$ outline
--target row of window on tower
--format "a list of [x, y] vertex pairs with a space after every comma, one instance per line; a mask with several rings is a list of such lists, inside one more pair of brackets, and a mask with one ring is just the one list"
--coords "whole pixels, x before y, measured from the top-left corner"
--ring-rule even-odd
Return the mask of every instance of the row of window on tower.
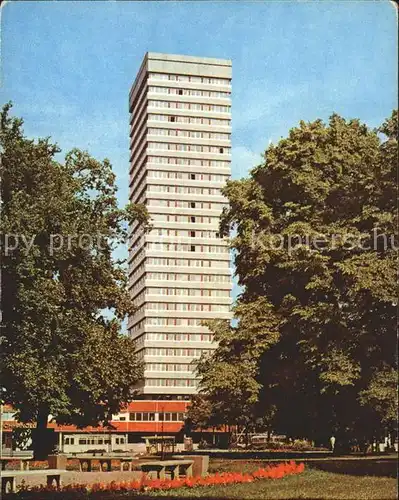
[[[168, 357], [173, 358], [177, 357], [194, 359], [194, 358], [198, 359], [202, 357], [202, 356], [206, 356], [213, 352], [213, 349], [195, 349], [183, 347], [182, 348], [160, 347], [147, 347], [141, 351], [143, 357]], [[144, 346], [144, 343], [140, 343], [139, 341], [136, 341], [136, 347], [140, 347]]]
[[[147, 108], [155, 108], [169, 110], [180, 110], [204, 113], [204, 112], [230, 114], [231, 110], [230, 100], [227, 101], [230, 105], [222, 104], [214, 104], [194, 102], [189, 102], [178, 100], [175, 101], [150, 99], [146, 102], [143, 98], [132, 111], [130, 121], [133, 130], [135, 129], [139, 130], [143, 127], [139, 126], [146, 115]], [[181, 95], [183, 95], [183, 89], [181, 89]], [[226, 98], [222, 102], [226, 103]]]
[[[195, 187], [170, 185], [163, 185], [151, 184], [147, 186], [147, 192], [152, 193], [160, 193], [183, 194], [188, 194], [209, 195], [214, 196], [221, 195], [220, 189], [216, 188]], [[196, 178], [194, 176], [193, 180]]]
[[143, 335], [145, 335], [145, 340], [154, 341], [163, 341], [170, 342], [168, 341], [177, 342], [212, 342], [213, 338], [212, 334], [206, 333], [175, 333], [155, 332], [151, 333], [147, 332]]
[[[184, 238], [188, 237], [193, 238], [216, 239], [220, 239], [220, 234], [216, 231], [186, 230], [164, 229], [160, 228], [151, 230], [150, 234], [158, 236], [161, 236], [173, 238]], [[190, 217], [182, 217], [182, 222], [188, 222], [202, 224], [207, 224], [205, 221], [201, 222], [201, 219], [207, 219], [204, 217], [192, 216]], [[154, 218], [156, 222], [160, 222], [158, 218]]]
[[[209, 344], [213, 342], [212, 334], [186, 334], [178, 333], [174, 334], [158, 333], [150, 333], [146, 332], [135, 339], [136, 347], [143, 347], [146, 342], [158, 341], [167, 342], [191, 342], [193, 337], [197, 339], [195, 342], [205, 342]], [[174, 348], [160, 348], [164, 351], [158, 351], [159, 348], [154, 348], [150, 347], [142, 351], [142, 355], [155, 356], [171, 356], [194, 357], [200, 357], [207, 354], [213, 350], [211, 349], [201, 349], [193, 348], [189, 346], [183, 346], [177, 350]], [[130, 333], [134, 333], [133, 329], [131, 329]], [[203, 337], [203, 340], [199, 340], [199, 337]], [[188, 336], [188, 340], [184, 340]], [[181, 338], [181, 341], [176, 339]], [[209, 339], [206, 339], [208, 335]]]
[[200, 172], [181, 172], [165, 170], [147, 170], [147, 178], [156, 178], [176, 180], [176, 179], [183, 180], [192, 180], [191, 175], [195, 174], [195, 180], [205, 181], [210, 182], [217, 182], [224, 183], [228, 180], [230, 176], [226, 175], [218, 174], [207, 174]]
[[[202, 160], [183, 158], [178, 158], [156, 157], [150, 156], [147, 161], [144, 157], [142, 164], [138, 165], [132, 173], [132, 179], [135, 179], [131, 184], [131, 194], [136, 193], [138, 189], [146, 178], [172, 179], [193, 180], [190, 174], [195, 174], [195, 180], [200, 181], [215, 182], [219, 182], [223, 184], [230, 178], [230, 162], [219, 160]], [[199, 171], [204, 167], [216, 168], [225, 172], [225, 174], [208, 174], [203, 171]], [[181, 172], [179, 167], [185, 167], [185, 171]], [[173, 170], [177, 166], [179, 170]], [[217, 189], [222, 189], [222, 185]]]
[[[229, 248], [225, 245], [214, 245], [204, 244], [199, 240], [203, 240], [207, 243], [211, 243], [214, 238], [215, 242], [220, 242], [220, 234], [216, 232], [193, 230], [189, 231], [183, 230], [162, 230], [162, 234], [156, 236], [159, 241], [147, 242], [141, 234], [132, 242], [129, 251], [130, 257], [134, 257], [137, 253], [142, 252], [144, 248], [149, 251], [162, 252], [193, 252], [217, 254], [225, 255], [229, 254]], [[185, 238], [189, 238], [190, 240], [197, 239], [198, 244], [184, 243]], [[153, 235], [156, 230], [152, 231]]]
[[153, 310], [151, 311], [168, 312], [172, 311], [189, 312], [222, 312], [227, 313], [230, 309], [230, 305], [216, 304], [206, 304], [188, 303], [154, 302], [146, 302], [140, 309], [147, 311]]
[[194, 288], [185, 288], [155, 287], [147, 287], [144, 293], [151, 295], [178, 296], [183, 296], [212, 297], [229, 297], [230, 295], [229, 290], [210, 289], [202, 288], [198, 289]]
[[147, 378], [145, 382], [146, 386], [157, 387], [187, 387], [193, 388], [197, 387], [198, 383], [195, 379], [178, 379], [166, 378], [168, 379], [162, 378]]
[[145, 371], [154, 372], [177, 372], [190, 373], [194, 373], [196, 369], [195, 364], [191, 363], [145, 363]]
[[151, 93], [167, 95], [174, 95], [194, 97], [203, 97], [219, 99], [231, 99], [231, 92], [223, 91], [215, 91], [195, 89], [158, 86], [150, 85], [148, 88], [148, 92]]
[[[174, 267], [194, 269], [196, 268], [211, 269], [224, 271], [230, 269], [230, 264], [229, 259], [226, 259], [223, 255], [223, 260], [219, 258], [205, 256], [201, 259], [195, 258], [194, 252], [189, 258], [153, 257], [147, 257], [146, 262], [146, 266], [162, 267], [166, 267], [170, 268]], [[143, 248], [130, 259], [130, 269], [134, 272], [136, 268], [134, 263], [141, 264], [145, 255]]]
[[154, 128], [150, 127], [146, 130], [149, 135], [164, 136], [180, 137], [200, 139], [205, 139], [218, 140], [229, 141], [232, 135], [228, 133], [215, 132], [192, 130], [186, 130], [163, 128]]
[[231, 154], [231, 148], [227, 147], [214, 146], [195, 144], [166, 143], [160, 142], [148, 142], [147, 146], [149, 150], [160, 150], [188, 152], [203, 153], [229, 154]]
[[[135, 333], [142, 330], [147, 326], [169, 326], [173, 327], [178, 326], [201, 326], [201, 320], [190, 318], [168, 318], [150, 317], [141, 320], [132, 326], [129, 330], [131, 334]], [[160, 338], [157, 340], [172, 340], [194, 342], [212, 342], [212, 337], [210, 334], [208, 339], [207, 334], [203, 333], [189, 333], [185, 334], [179, 333], [162, 333], [165, 337]], [[174, 321], [175, 319], [184, 320], [190, 320], [190, 323], [178, 321]], [[144, 335], [141, 336], [144, 345]], [[154, 335], [158, 335], [160, 333], [154, 333]], [[189, 337], [183, 337], [183, 335], [187, 335]], [[182, 336], [180, 340], [177, 337]], [[149, 339], [153, 341], [157, 339]], [[151, 337], [146, 337], [147, 339]]]
[[[177, 238], [177, 242], [174, 242], [175, 237], [171, 236], [168, 238], [173, 241], [162, 241], [145, 243], [141, 242], [131, 247], [132, 256], [135, 251], [140, 251], [144, 247], [150, 251], [166, 253], [167, 252], [201, 253], [205, 254], [206, 253], [215, 255], [219, 254], [224, 257], [229, 254], [229, 248], [226, 246], [219, 246], [202, 244], [200, 241], [202, 239], [209, 243], [209, 236], [206, 231], [202, 237], [201, 235], [201, 231], [190, 231], [188, 237], [193, 240], [194, 238], [198, 239], [198, 244], [188, 244], [180, 242], [180, 238], [184, 238], [184, 236], [180, 236]], [[167, 238], [167, 236], [161, 236], [163, 237]], [[216, 235], [214, 237], [216, 240]]]
[[231, 106], [225, 105], [210, 104], [194, 103], [174, 101], [153, 100], [149, 99], [148, 102], [148, 106], [156, 108], [167, 109], [185, 110], [192, 111], [209, 112], [218, 113], [230, 113], [231, 109]]
[[[135, 287], [132, 288], [133, 291], [136, 286], [140, 287], [145, 285], [146, 281], [157, 281], [155, 282], [166, 281], [174, 282], [203, 283], [222, 284], [230, 283], [231, 277], [227, 275], [221, 275], [217, 274], [213, 275], [203, 274], [174, 273], [156, 272], [147, 272], [137, 281], [135, 281]], [[131, 282], [134, 278], [133, 274], [130, 278]], [[145, 269], [144, 265], [141, 270]]]
[[[157, 314], [153, 316], [147, 317], [143, 320], [143, 327], [150, 326], [163, 326], [174, 327], [178, 326], [191, 327], [202, 327], [203, 317], [193, 318], [183, 318], [175, 317], [169, 318], [161, 317]], [[132, 315], [132, 318], [137, 315], [144, 311], [141, 309]]]
[[[161, 252], [195, 252], [215, 254], [229, 254], [229, 248], [225, 245], [218, 246], [214, 245], [210, 245], [200, 244], [194, 245], [182, 243], [151, 242], [144, 243], [146, 249], [149, 250]], [[195, 237], [195, 233], [191, 236]]]
[[140, 286], [145, 283], [145, 280], [168, 281], [184, 281], [191, 282], [214, 283], [229, 283], [231, 279], [230, 275], [212, 274], [177, 273], [155, 272], [149, 272], [145, 273], [145, 265], [143, 264], [137, 267], [134, 272], [130, 274], [129, 279], [130, 283], [136, 283], [137, 277], [142, 274], [143, 274], [142, 278], [137, 282]]
[[[138, 158], [145, 158], [145, 154], [153, 155], [157, 151], [166, 151], [186, 153], [203, 153], [229, 155], [231, 154], [231, 147], [221, 146], [194, 144], [167, 142], [156, 142], [150, 141], [146, 145], [142, 145], [131, 151], [130, 157], [132, 162], [136, 162]], [[200, 165], [204, 167], [208, 165]], [[208, 166], [211, 166], [210, 162]]]
[[231, 277], [227, 275], [220, 275], [214, 274], [210, 275], [206, 274], [197, 274], [175, 273], [169, 273], [147, 272], [145, 278], [149, 280], [164, 281], [180, 281], [210, 283], [230, 283]]
[[151, 167], [152, 164], [159, 165], [168, 165], [168, 167], [180, 166], [189, 167], [193, 166], [198, 167], [205, 167], [218, 168], [225, 169], [230, 168], [230, 161], [226, 160], [213, 160], [190, 158], [178, 158], [174, 157], [152, 156], [150, 155], [144, 159], [147, 166]]
[[228, 298], [230, 294], [229, 290], [222, 290], [211, 288], [186, 288], [146, 287], [145, 290], [135, 297], [135, 301], [140, 302], [144, 301], [146, 295], [178, 296], [187, 297], [219, 297]]
[[[231, 120], [227, 118], [201, 117], [203, 116], [181, 116], [170, 114], [166, 114], [148, 113], [148, 121], [151, 125], [151, 121], [158, 122], [166, 122], [182, 124], [209, 125], [220, 127], [227, 127], [230, 129], [231, 124]], [[135, 124], [132, 125], [132, 130], [136, 129], [135, 128]]]
[[[151, 214], [154, 222], [168, 222], [187, 223], [191, 223], [204, 224], [217, 226], [219, 218], [214, 217], [199, 215], [179, 215], [157, 214]], [[162, 232], [163, 228], [159, 228], [154, 230], [152, 234], [165, 235], [167, 234]], [[195, 208], [195, 202], [190, 202], [190, 208]], [[213, 231], [212, 234], [210, 232], [209, 237], [214, 237]], [[179, 234], [175, 234], [175, 236], [179, 236]]]
[[150, 81], [154, 80], [179, 82], [194, 83], [213, 85], [222, 85], [226, 86], [230, 85], [230, 79], [225, 78], [221, 78], [189, 75], [173, 74], [162, 73], [152, 72], [147, 76]]
[[207, 268], [211, 268], [230, 269], [229, 261], [225, 260], [221, 261], [220, 260], [204, 259], [199, 260], [197, 259], [182, 259], [178, 258], [158, 257], [149, 257], [147, 260], [147, 265], [151, 266], [170, 267], [174, 267]]

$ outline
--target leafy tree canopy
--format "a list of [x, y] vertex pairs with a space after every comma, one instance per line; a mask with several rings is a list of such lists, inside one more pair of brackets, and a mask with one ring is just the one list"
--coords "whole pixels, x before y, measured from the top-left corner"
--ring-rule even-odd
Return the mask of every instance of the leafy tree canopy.
[[134, 346], [131, 339], [120, 334], [121, 321], [132, 308], [128, 294], [124, 262], [113, 257], [113, 250], [127, 238], [128, 224], [136, 220], [147, 223], [148, 217], [145, 207], [130, 205], [121, 210], [117, 204], [115, 177], [109, 160], [97, 161], [86, 152], [75, 149], [67, 154], [63, 163], [55, 158], [60, 149], [48, 139], [30, 140], [23, 135], [22, 120], [10, 116], [10, 103], [2, 109], [0, 142], [2, 151], [1, 172], [2, 295], [1, 364], [5, 401], [17, 409], [21, 422], [36, 421], [39, 427], [45, 427], [50, 413], [60, 422], [74, 423], [81, 426], [104, 422], [132, 397], [132, 387], [141, 375], [141, 366], [134, 356]]
[[[230, 243], [235, 255], [236, 274], [243, 290], [235, 310], [238, 326], [215, 322], [210, 326], [220, 344], [212, 360], [202, 360], [199, 369], [203, 377], [202, 390], [211, 400], [217, 393], [217, 378], [234, 380], [232, 373], [251, 364], [251, 372], [240, 370], [249, 388], [254, 388], [251, 401], [256, 400], [254, 414], [272, 415], [275, 428], [294, 436], [325, 439], [333, 432], [346, 437], [352, 435], [368, 437], [381, 430], [381, 425], [393, 425], [392, 403], [396, 401], [394, 374], [396, 370], [397, 245], [397, 115], [397, 111], [377, 130], [372, 130], [358, 120], [346, 120], [334, 113], [327, 125], [320, 120], [309, 123], [302, 122], [276, 145], [270, 145], [264, 155], [264, 161], [252, 170], [247, 178], [228, 182], [224, 190], [231, 206], [223, 213], [221, 225], [224, 234], [234, 233]], [[234, 405], [237, 386], [231, 388], [225, 383], [230, 396], [225, 395], [226, 404]]]

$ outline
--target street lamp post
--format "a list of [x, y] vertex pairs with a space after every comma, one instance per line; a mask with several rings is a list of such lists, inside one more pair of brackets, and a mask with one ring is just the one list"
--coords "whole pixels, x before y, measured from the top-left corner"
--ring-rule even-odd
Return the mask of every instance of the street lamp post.
[[161, 410], [163, 417], [161, 423], [161, 431], [162, 435], [161, 442], [161, 461], [165, 460], [164, 459], [164, 425], [165, 415], [164, 406], [162, 406]]

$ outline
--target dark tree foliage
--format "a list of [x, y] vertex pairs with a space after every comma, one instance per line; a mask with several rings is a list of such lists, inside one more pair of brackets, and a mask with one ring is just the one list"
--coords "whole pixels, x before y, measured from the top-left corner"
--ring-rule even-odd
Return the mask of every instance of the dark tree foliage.
[[[50, 415], [62, 423], [71, 423], [81, 426], [107, 423], [111, 415], [132, 398], [132, 387], [141, 375], [141, 366], [134, 356], [134, 346], [131, 339], [120, 334], [121, 321], [132, 307], [127, 291], [124, 263], [113, 258], [113, 249], [126, 239], [128, 223], [137, 220], [146, 223], [148, 217], [144, 207], [131, 205], [123, 209], [118, 208], [114, 173], [108, 160], [97, 161], [84, 152], [75, 149], [66, 155], [65, 162], [55, 160], [59, 149], [47, 139], [31, 140], [23, 136], [22, 121], [9, 115], [11, 105], [5, 105], [1, 113], [1, 222], [2, 246], [1, 289], [2, 295], [1, 362], [3, 399], [17, 410], [21, 422], [37, 422], [38, 429], [45, 429]], [[36, 456], [43, 455], [41, 434], [37, 431]]]
[[[211, 400], [221, 392], [219, 386], [225, 380], [224, 388], [231, 397], [223, 395], [225, 405], [238, 405], [236, 395], [238, 388], [230, 371], [239, 372], [246, 378], [248, 390], [252, 390], [251, 411], [254, 417], [268, 415], [275, 429], [295, 437], [307, 437], [324, 443], [333, 432], [339, 441], [369, 440], [394, 427], [396, 416], [397, 225], [397, 143], [398, 121], [396, 111], [378, 130], [372, 130], [357, 120], [346, 120], [334, 114], [327, 125], [320, 120], [310, 123], [302, 122], [290, 131], [289, 136], [266, 150], [263, 163], [252, 170], [247, 178], [228, 182], [224, 192], [231, 205], [222, 216], [222, 228], [225, 234], [235, 230], [231, 245], [235, 252], [236, 275], [243, 290], [236, 308], [237, 326], [215, 321], [211, 326], [220, 345], [211, 360], [202, 360], [199, 369], [203, 377], [202, 392]], [[253, 396], [258, 401], [252, 406]]]

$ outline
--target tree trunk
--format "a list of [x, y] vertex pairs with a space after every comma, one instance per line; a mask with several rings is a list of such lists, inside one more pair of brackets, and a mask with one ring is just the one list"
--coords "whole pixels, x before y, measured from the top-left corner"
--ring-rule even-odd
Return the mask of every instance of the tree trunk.
[[36, 428], [32, 433], [32, 442], [34, 457], [35, 460], [46, 460], [48, 455], [51, 451], [51, 443], [49, 433], [47, 427], [49, 413], [48, 409], [44, 407], [40, 407], [38, 411], [37, 417]]

